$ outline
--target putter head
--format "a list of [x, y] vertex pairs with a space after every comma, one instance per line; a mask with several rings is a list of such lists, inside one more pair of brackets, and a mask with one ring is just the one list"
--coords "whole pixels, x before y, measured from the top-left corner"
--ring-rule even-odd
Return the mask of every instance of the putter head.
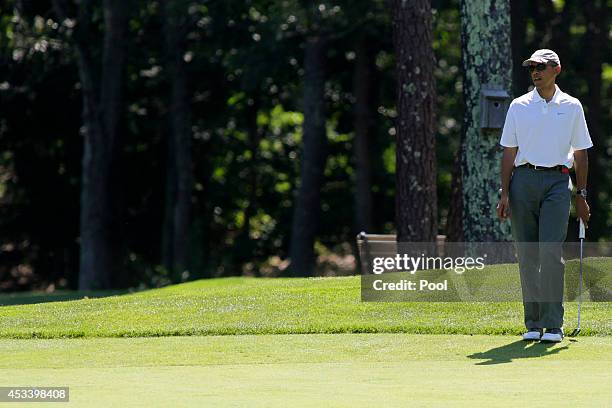
[[575, 329], [569, 334], [569, 337], [577, 337], [578, 335], [581, 331], [580, 327]]

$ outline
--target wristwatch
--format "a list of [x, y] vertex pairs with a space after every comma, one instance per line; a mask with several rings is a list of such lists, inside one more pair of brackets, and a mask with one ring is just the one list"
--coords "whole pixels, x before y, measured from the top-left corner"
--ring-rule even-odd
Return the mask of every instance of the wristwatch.
[[576, 195], [583, 197], [585, 200], [587, 197], [587, 190], [585, 189], [579, 189], [578, 191], [577, 189]]

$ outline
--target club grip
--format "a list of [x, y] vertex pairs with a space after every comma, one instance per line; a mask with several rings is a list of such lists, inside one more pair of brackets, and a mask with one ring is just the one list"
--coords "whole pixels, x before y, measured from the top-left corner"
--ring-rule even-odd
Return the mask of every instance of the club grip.
[[582, 219], [580, 219], [579, 232], [579, 239], [585, 239], [585, 227], [584, 223]]

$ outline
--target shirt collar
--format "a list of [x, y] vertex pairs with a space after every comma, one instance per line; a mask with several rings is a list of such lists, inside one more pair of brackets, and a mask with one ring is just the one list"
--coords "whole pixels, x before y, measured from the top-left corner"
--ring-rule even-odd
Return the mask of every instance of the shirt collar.
[[[555, 92], [551, 100], [552, 103], [557, 103], [555, 104], [560, 105], [562, 97], [563, 92], [560, 89], [556, 83], [555, 86]], [[546, 102], [544, 98], [542, 98], [537, 90], [538, 89], [534, 87], [532, 91], [532, 99], [534, 102], [538, 102], [542, 101]]]

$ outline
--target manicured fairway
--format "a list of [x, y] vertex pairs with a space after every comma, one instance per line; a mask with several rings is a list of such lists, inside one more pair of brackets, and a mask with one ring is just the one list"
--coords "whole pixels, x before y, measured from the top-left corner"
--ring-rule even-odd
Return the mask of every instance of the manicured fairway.
[[[611, 374], [612, 342], [611, 337], [586, 337], [556, 345], [526, 344], [511, 336], [420, 335], [400, 334], [312, 334], [296, 335], [195, 336], [190, 337], [23, 340], [0, 340], [0, 385], [70, 386], [71, 403], [52, 406], [105, 407], [257, 406], [266, 407], [307, 406], [311, 407], [432, 406], [520, 406], [534, 398], [554, 407], [605, 406], [612, 400]], [[40, 405], [18, 404], [23, 407]]]
[[[518, 339], [523, 329], [520, 302], [389, 302], [385, 303], [361, 302], [359, 276], [337, 278], [281, 279], [229, 278], [198, 281], [143, 292], [113, 296], [75, 300], [30, 304], [28, 295], [0, 299], [0, 319], [0, 386], [69, 386], [71, 402], [62, 406], [85, 407], [288, 407], [341, 407], [524, 406], [527, 401], [540, 401], [554, 407], [605, 406], [612, 400], [612, 310], [608, 302], [583, 303], [583, 334], [577, 339], [566, 339], [559, 345], [527, 344]], [[576, 303], [566, 302], [566, 331], [575, 325]], [[38, 406], [19, 402], [18, 407]]]

